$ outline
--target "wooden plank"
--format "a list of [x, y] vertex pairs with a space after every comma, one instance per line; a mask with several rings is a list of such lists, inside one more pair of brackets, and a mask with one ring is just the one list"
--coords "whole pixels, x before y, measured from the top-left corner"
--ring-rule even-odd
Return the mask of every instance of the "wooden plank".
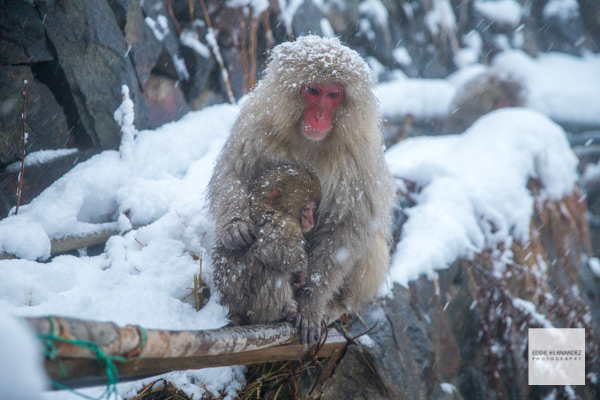
[[[112, 323], [56, 317], [26, 318], [27, 323], [38, 333], [73, 341], [96, 342], [104, 354], [129, 358], [126, 362], [115, 361], [121, 382], [180, 370], [292, 360], [298, 360], [312, 356], [321, 358], [339, 355], [345, 347], [347, 341], [334, 329], [328, 330], [327, 339], [313, 356], [316, 347], [311, 349], [298, 343], [296, 330], [291, 324], [283, 322], [239, 327], [229, 327], [210, 330], [187, 331], [145, 330], [146, 342], [140, 355], [142, 328], [135, 326], [120, 327]], [[106, 380], [105, 365], [97, 360], [96, 354], [88, 349], [72, 343], [53, 341], [56, 351], [56, 358], [45, 362], [46, 370], [52, 380], [72, 387], [81, 387], [105, 384]]]

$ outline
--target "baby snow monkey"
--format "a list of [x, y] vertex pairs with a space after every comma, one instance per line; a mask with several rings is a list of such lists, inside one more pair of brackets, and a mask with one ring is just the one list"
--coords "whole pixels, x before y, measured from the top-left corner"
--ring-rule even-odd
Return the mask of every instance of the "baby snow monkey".
[[304, 285], [308, 260], [304, 235], [314, 227], [316, 206], [321, 196], [321, 188], [316, 178], [305, 169], [284, 165], [266, 171], [249, 184], [249, 202], [250, 216], [256, 228], [256, 240], [248, 247], [238, 250], [227, 249], [220, 243], [216, 244], [212, 252], [215, 285], [221, 294], [221, 303], [229, 308], [229, 316], [233, 324], [253, 324], [284, 320], [292, 321], [297, 318], [298, 308], [293, 292]]

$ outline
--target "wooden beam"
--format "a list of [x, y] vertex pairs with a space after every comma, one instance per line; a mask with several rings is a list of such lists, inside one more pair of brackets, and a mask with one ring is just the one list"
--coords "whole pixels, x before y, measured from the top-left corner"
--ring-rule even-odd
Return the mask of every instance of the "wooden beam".
[[110, 237], [115, 235], [119, 235], [121, 231], [115, 230], [102, 230], [93, 234], [82, 236], [68, 236], [61, 238], [51, 240], [51, 255], [53, 256], [75, 250], [97, 245], [105, 244]]
[[[38, 333], [73, 341], [95, 342], [105, 355], [126, 357], [126, 362], [115, 361], [119, 374], [119, 381], [139, 379], [172, 371], [291, 360], [299, 360], [312, 355], [316, 348], [311, 349], [298, 343], [296, 330], [291, 324], [283, 322], [239, 327], [229, 327], [210, 330], [186, 331], [147, 330], [130, 325], [122, 328], [113, 323], [81, 320], [57, 317], [27, 318], [26, 322]], [[46, 360], [46, 370], [52, 380], [71, 387], [80, 387], [100, 385], [106, 382], [105, 366], [97, 360], [96, 354], [89, 349], [70, 342], [54, 341], [56, 356], [54, 360]], [[314, 357], [331, 357], [342, 352], [347, 341], [334, 329], [330, 329], [325, 342]], [[143, 345], [144, 332], [147, 339]]]
[[[107, 229], [109, 228], [86, 235], [78, 236], [67, 236], [60, 238], [51, 239], [51, 256], [66, 253], [74, 250], [105, 244], [110, 237], [121, 234], [121, 232], [117, 229]], [[0, 260], [7, 259], [14, 259], [19, 258], [12, 254], [4, 252], [0, 252]], [[135, 224], [132, 228], [133, 230], [138, 229], [142, 225]]]

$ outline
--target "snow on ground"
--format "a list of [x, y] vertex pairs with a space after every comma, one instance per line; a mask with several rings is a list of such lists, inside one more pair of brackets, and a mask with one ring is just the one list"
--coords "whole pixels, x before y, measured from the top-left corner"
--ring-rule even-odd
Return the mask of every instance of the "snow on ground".
[[[104, 152], [77, 166], [30, 203], [20, 208], [19, 214], [0, 221], [0, 247], [25, 259], [0, 261], [0, 309], [4, 312], [22, 316], [60, 315], [88, 319], [113, 321], [120, 325], [138, 324], [148, 328], [175, 329], [211, 329], [226, 325], [226, 313], [213, 296], [200, 312], [181, 300], [189, 294], [198, 265], [189, 252], [205, 255], [203, 279], [210, 284], [212, 276], [206, 252], [212, 239], [213, 226], [205, 210], [204, 191], [210, 177], [212, 166], [238, 112], [237, 106], [221, 105], [187, 115], [178, 122], [165, 125], [157, 130], [140, 132], [127, 158], [114, 151]], [[115, 229], [132, 223], [146, 226], [109, 240], [103, 253], [94, 257], [63, 255], [43, 263], [34, 260], [45, 260], [49, 257], [50, 239], [74, 234], [81, 235], [109, 228]], [[167, 378], [197, 398], [204, 392], [199, 382], [204, 382], [212, 392], [225, 390], [233, 396], [243, 383], [243, 366], [171, 373]], [[119, 384], [119, 394], [132, 397], [142, 385], [134, 383]], [[64, 393], [49, 393], [47, 399], [64, 399], [70, 396]], [[93, 396], [99, 396], [105, 389], [91, 389], [83, 392]], [[4, 378], [0, 376], [0, 386], [4, 387]]]
[[[204, 193], [215, 159], [237, 114], [237, 106], [221, 105], [188, 114], [181, 120], [152, 131], [140, 131], [123, 154], [108, 150], [75, 167], [30, 203], [19, 208], [19, 215], [0, 220], [0, 250], [17, 254], [22, 260], [0, 260], [0, 310], [19, 316], [57, 315], [141, 325], [147, 328], [176, 329], [212, 329], [226, 324], [225, 311], [213, 297], [199, 313], [182, 300], [188, 293], [198, 266], [189, 252], [205, 254], [203, 280], [212, 283], [208, 253], [214, 229], [205, 206]], [[533, 200], [525, 187], [528, 177], [537, 177], [543, 182], [549, 199], [556, 199], [569, 192], [575, 180], [575, 159], [560, 128], [538, 112], [511, 108], [488, 115], [462, 135], [410, 139], [391, 148], [386, 155], [391, 171], [398, 177], [414, 180], [421, 189], [417, 205], [407, 210], [409, 217], [392, 263], [390, 281], [405, 285], [422, 274], [431, 276], [459, 257], [467, 257], [482, 248], [516, 238], [526, 241]], [[600, 57], [577, 58], [561, 55], [545, 55], [534, 61], [519, 53], [509, 53], [497, 60], [495, 67], [512, 68], [523, 73], [533, 107], [545, 114], [576, 120], [600, 121], [598, 102]], [[469, 76], [487, 67], [474, 65], [445, 81], [403, 79], [379, 85], [376, 91], [386, 116], [410, 114], [426, 117], [443, 117], [457, 86]], [[244, 384], [243, 366], [168, 373], [167, 378], [198, 399], [202, 395], [201, 381], [213, 392], [224, 390], [232, 396]], [[107, 229], [126, 230], [132, 225], [144, 227], [111, 237], [101, 255], [60, 256], [50, 259], [50, 240], [70, 235], [82, 235]], [[140, 381], [118, 385], [121, 396], [132, 396], [141, 385]], [[542, 102], [541, 93], [557, 98], [565, 108]], [[66, 393], [46, 393], [45, 399], [78, 398]], [[103, 387], [85, 391], [90, 395], [101, 395]]]

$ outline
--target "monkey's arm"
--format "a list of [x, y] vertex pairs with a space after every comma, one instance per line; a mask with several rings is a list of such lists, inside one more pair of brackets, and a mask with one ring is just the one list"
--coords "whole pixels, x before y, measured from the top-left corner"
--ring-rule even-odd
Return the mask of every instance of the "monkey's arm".
[[248, 184], [257, 161], [249, 157], [244, 157], [244, 145], [245, 141], [241, 134], [235, 133], [230, 138], [223, 148], [215, 167], [208, 188], [208, 198], [210, 205], [210, 210], [215, 219], [216, 225], [216, 240], [230, 250], [241, 250], [254, 242], [255, 238], [254, 226], [249, 214]]
[[315, 243], [309, 252], [308, 269], [304, 288], [298, 293], [298, 315], [296, 319], [296, 324], [299, 328], [300, 342], [312, 345], [313, 341], [319, 341], [321, 324], [324, 319], [328, 304], [338, 290], [343, 286], [345, 278], [356, 262], [359, 250], [357, 246], [368, 246], [367, 238], [354, 228], [350, 220], [333, 225], [323, 226], [311, 241]]
[[209, 188], [210, 207], [215, 219], [216, 225], [216, 238], [226, 248], [230, 250], [239, 250], [248, 246], [254, 242], [255, 238], [254, 224], [252, 222], [249, 215], [249, 210], [247, 186], [242, 177], [236, 176], [232, 171], [226, 174], [224, 170], [223, 173], [216, 173], [211, 180]]

